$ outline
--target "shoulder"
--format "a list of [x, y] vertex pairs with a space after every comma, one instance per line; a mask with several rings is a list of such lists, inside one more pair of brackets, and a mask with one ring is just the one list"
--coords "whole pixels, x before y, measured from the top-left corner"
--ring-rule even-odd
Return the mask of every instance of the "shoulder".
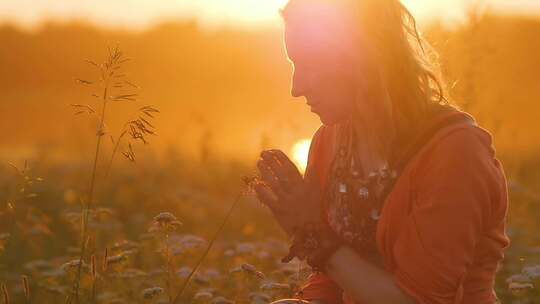
[[[435, 169], [440, 169], [445, 168], [454, 169], [458, 168], [464, 172], [477, 170], [483, 166], [491, 166], [497, 163], [493, 138], [490, 132], [475, 124], [460, 124], [453, 126], [444, 128], [437, 132], [421, 151], [416, 159], [415, 171], [421, 173], [426, 173]], [[439, 171], [438, 173], [444, 175], [444, 172]]]
[[428, 152], [428, 156], [436, 158], [446, 158], [457, 157], [457, 156], [469, 158], [473, 157], [488, 157], [486, 158], [495, 157], [492, 136], [485, 130], [477, 126], [466, 125], [454, 129], [439, 135], [435, 138]]
[[499, 162], [496, 158], [491, 135], [485, 130], [477, 126], [464, 126], [445, 133], [434, 139], [418, 159], [413, 177], [415, 188], [423, 197], [431, 200], [444, 201], [446, 197], [455, 207], [460, 202], [464, 204], [470, 204], [475, 201], [481, 204], [492, 203], [493, 199], [498, 200], [505, 195], [506, 179]]

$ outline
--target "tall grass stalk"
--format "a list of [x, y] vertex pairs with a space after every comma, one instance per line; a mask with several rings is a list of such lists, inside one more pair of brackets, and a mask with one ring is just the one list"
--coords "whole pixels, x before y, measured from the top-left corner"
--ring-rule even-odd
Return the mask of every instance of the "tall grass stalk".
[[83, 201], [83, 207], [81, 227], [81, 243], [79, 261], [76, 277], [73, 288], [73, 292], [76, 304], [79, 304], [79, 296], [81, 273], [83, 263], [86, 251], [87, 230], [88, 218], [89, 212], [92, 206], [95, 187], [96, 174], [102, 138], [105, 133], [104, 129], [105, 117], [107, 105], [108, 93], [111, 76], [114, 76], [114, 71], [110, 72], [109, 71], [116, 59], [121, 56], [117, 48], [114, 51], [109, 53], [109, 57], [105, 65], [105, 70], [102, 74], [102, 78], [104, 85], [102, 96], [102, 102], [100, 120], [97, 134], [97, 138], [95, 150], [89, 189], [88, 190], [88, 198], [85, 205]]
[[105, 174], [105, 180], [107, 180], [110, 173], [111, 167], [112, 169], [112, 164], [117, 153], [119, 146], [120, 143], [124, 136], [126, 135], [127, 131], [123, 130], [116, 140], [115, 140], [111, 137], [112, 141], [113, 139], [114, 146], [113, 151], [109, 160], [109, 161]]
[[[113, 88], [123, 89], [126, 86], [137, 88], [137, 86], [124, 79], [126, 75], [121, 72], [121, 67], [123, 63], [129, 60], [129, 58], [123, 58], [122, 52], [117, 47], [109, 50], [108, 56], [102, 64], [98, 64], [92, 61], [86, 61], [97, 68], [100, 73], [99, 83], [102, 89], [101, 95], [92, 94], [92, 96], [99, 99], [101, 106], [98, 121], [97, 139], [94, 154], [90, 181], [87, 196], [87, 200], [81, 200], [82, 205], [81, 224], [81, 237], [80, 252], [76, 275], [71, 293], [66, 300], [66, 303], [70, 303], [74, 299], [76, 304], [79, 304], [80, 285], [83, 265], [85, 258], [88, 245], [89, 235], [88, 227], [89, 217], [94, 206], [99, 156], [103, 148], [103, 143], [102, 138], [107, 133], [106, 129], [106, 122], [107, 106], [109, 102], [124, 101], [135, 101], [137, 94], [123, 93], [117, 95], [112, 92]], [[117, 152], [120, 143], [127, 133], [132, 140], [140, 140], [146, 144], [145, 135], [156, 135], [154, 131], [154, 127], [149, 121], [158, 110], [150, 106], [145, 106], [137, 110], [138, 118], [129, 121], [125, 123], [121, 133], [115, 143], [113, 139], [114, 149], [107, 167], [106, 176], [108, 176], [114, 157]], [[88, 114], [97, 115], [95, 110], [90, 105], [71, 104], [78, 111], [74, 114]], [[129, 149], [123, 153], [125, 157], [131, 161], [135, 160], [134, 152], [130, 141], [128, 144]], [[87, 80], [77, 79], [78, 82], [84, 85], [93, 85], [94, 83]], [[95, 289], [95, 284], [93, 284], [91, 294], [91, 300], [94, 301]]]
[[198, 269], [208, 254], [215, 241], [225, 226], [232, 214], [235, 208], [239, 202], [242, 197], [244, 193], [239, 193], [228, 211], [224, 219], [216, 232], [212, 237], [204, 252], [199, 259], [194, 267], [190, 273], [184, 281], [180, 289], [172, 302], [174, 304], [178, 303], [178, 302], [185, 291], [191, 279]]

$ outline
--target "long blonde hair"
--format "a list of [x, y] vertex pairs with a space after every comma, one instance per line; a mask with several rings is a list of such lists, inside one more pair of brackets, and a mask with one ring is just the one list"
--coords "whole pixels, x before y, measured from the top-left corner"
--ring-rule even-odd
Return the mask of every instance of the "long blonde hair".
[[[398, 0], [290, 0], [280, 12], [286, 23], [298, 16], [307, 6], [314, 4], [337, 5], [345, 7], [353, 22], [354, 31], [359, 33], [362, 53], [357, 56], [368, 57], [363, 68], [365, 91], [363, 96], [365, 100], [361, 103], [363, 107], [370, 107], [370, 111], [381, 115], [372, 115], [372, 123], [364, 123], [364, 130], [366, 125], [371, 125], [372, 130], [366, 131], [378, 133], [382, 127], [386, 137], [398, 141], [415, 133], [421, 125], [430, 115], [430, 105], [439, 103], [449, 105], [439, 71], [436, 54], [428, 43], [424, 41], [418, 31], [415, 19], [406, 7]], [[392, 148], [390, 144], [386, 144], [381, 148], [386, 156]], [[318, 20], [311, 20], [307, 19], [300, 22], [318, 22]]]

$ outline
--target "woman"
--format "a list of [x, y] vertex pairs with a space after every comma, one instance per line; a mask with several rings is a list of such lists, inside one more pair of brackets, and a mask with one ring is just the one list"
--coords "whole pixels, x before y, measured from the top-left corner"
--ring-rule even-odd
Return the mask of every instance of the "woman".
[[493, 290], [495, 274], [509, 240], [505, 233], [506, 212], [508, 207], [506, 181], [503, 169], [495, 155], [491, 135], [477, 124], [470, 115], [449, 105], [430, 58], [433, 54], [417, 33], [413, 17], [398, 0], [290, 0], [282, 12], [285, 22], [285, 43], [289, 59], [293, 63], [292, 96], [305, 98], [312, 111], [319, 116], [323, 124], [313, 137], [304, 178], [285, 154], [277, 150], [262, 151], [258, 166], [262, 180], [255, 188], [259, 199], [271, 209], [277, 221], [293, 240], [286, 262], [295, 257], [306, 260], [315, 270], [297, 298], [314, 303], [463, 303], [469, 304], [495, 303], [497, 299]]

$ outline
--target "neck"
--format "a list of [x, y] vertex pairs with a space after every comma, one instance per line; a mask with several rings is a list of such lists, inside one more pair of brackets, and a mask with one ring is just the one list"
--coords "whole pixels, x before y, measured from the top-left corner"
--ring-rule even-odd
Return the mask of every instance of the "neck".
[[380, 107], [378, 111], [368, 113], [371, 115], [353, 115], [351, 122], [356, 143], [356, 148], [358, 155], [366, 174], [379, 169], [389, 164], [392, 153], [392, 146], [396, 133], [391, 111], [388, 111], [389, 107]]
[[356, 152], [358, 156], [365, 174], [368, 174], [373, 171], [377, 171], [386, 165], [388, 165], [389, 160], [388, 149], [389, 144], [385, 135], [378, 132], [370, 125], [362, 121], [355, 121], [352, 125], [356, 142]]

